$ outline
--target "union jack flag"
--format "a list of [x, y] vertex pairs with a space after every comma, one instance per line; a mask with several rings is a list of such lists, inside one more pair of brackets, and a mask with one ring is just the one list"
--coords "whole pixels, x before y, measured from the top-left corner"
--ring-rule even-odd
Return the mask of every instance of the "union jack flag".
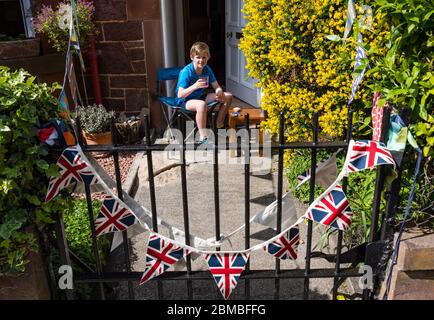
[[184, 249], [168, 239], [164, 238], [157, 234], [151, 232], [148, 243], [146, 262], [146, 267], [139, 284], [143, 284], [153, 278], [163, 273], [172, 265], [184, 257], [191, 253], [188, 249]]
[[277, 258], [282, 259], [290, 259], [294, 260], [297, 259], [297, 248], [300, 240], [299, 233], [299, 227], [295, 227], [288, 230], [287, 236], [283, 235], [278, 239], [266, 245], [263, 249]]
[[47, 194], [45, 202], [47, 202], [54, 198], [61, 190], [77, 182], [83, 182], [89, 185], [99, 183], [99, 180], [90, 166], [83, 158], [77, 147], [75, 146], [64, 150], [62, 154], [58, 159], [57, 164], [60, 168], [60, 177], [51, 177], [49, 183]]
[[334, 189], [313, 203], [311, 205], [306, 212], [305, 217], [311, 220], [327, 226], [342, 230], [347, 230], [350, 224], [353, 214], [347, 198], [340, 185], [336, 185]]
[[135, 217], [131, 211], [127, 208], [118, 200], [114, 198], [110, 195], [106, 195], [95, 222], [96, 236], [103, 234], [117, 231], [121, 231], [125, 230], [136, 222]]
[[224, 298], [228, 299], [232, 291], [236, 286], [240, 275], [244, 269], [249, 257], [248, 253], [216, 253], [214, 254], [209, 254], [205, 256], [207, 262], [210, 270]]
[[395, 162], [393, 156], [383, 143], [369, 140], [359, 140], [361, 141], [352, 142], [349, 147], [348, 162], [347, 167], [350, 172], [360, 171], [366, 169], [371, 169], [376, 166], [386, 164], [391, 164], [395, 167]]

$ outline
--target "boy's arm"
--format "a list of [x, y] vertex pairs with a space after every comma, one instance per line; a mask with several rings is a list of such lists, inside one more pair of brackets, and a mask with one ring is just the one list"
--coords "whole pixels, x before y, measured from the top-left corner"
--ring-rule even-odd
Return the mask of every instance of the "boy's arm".
[[190, 86], [186, 88], [180, 87], [178, 89], [177, 97], [179, 98], [183, 98], [187, 97], [192, 93], [198, 89], [202, 88], [206, 88], [207, 86], [206, 80], [204, 79], [199, 78], [195, 83]]
[[215, 95], [216, 93], [217, 100], [222, 101], [220, 100], [224, 98], [224, 94], [223, 90], [220, 86], [217, 81], [215, 81], [211, 83], [212, 86], [215, 90]]

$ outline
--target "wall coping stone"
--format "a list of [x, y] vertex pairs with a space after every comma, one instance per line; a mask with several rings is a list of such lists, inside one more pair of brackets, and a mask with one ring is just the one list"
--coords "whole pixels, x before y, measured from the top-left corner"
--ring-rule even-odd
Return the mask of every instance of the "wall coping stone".
[[403, 271], [411, 271], [434, 270], [434, 231], [428, 232], [429, 231], [424, 231], [418, 228], [411, 228], [404, 231], [401, 241], [396, 267]]

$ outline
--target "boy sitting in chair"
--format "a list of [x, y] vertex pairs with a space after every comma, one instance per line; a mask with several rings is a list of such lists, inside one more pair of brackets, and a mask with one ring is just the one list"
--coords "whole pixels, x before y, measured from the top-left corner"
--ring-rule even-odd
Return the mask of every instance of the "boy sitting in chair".
[[[196, 121], [199, 131], [200, 137], [199, 144], [207, 143], [206, 125], [207, 119], [207, 104], [216, 100], [223, 103], [220, 107], [217, 117], [217, 128], [222, 128], [224, 125], [224, 120], [228, 109], [232, 101], [232, 94], [228, 92], [224, 92], [218, 83], [211, 68], [206, 64], [211, 57], [208, 45], [203, 42], [197, 42], [192, 45], [190, 52], [191, 63], [184, 67], [179, 74], [176, 90], [176, 94], [180, 101], [181, 107], [191, 111], [196, 112]], [[205, 93], [205, 89], [209, 87], [209, 83], [214, 89], [216, 93]]]

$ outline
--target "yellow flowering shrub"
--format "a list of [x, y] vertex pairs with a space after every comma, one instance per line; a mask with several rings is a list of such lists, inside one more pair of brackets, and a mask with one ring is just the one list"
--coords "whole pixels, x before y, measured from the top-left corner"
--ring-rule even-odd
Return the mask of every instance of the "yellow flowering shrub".
[[[329, 35], [343, 36], [345, 28], [347, 0], [245, 0], [244, 12], [247, 23], [243, 31], [240, 47], [245, 56], [250, 75], [258, 80], [257, 86], [263, 89], [262, 108], [268, 112], [269, 117], [263, 126], [276, 135], [279, 131], [279, 115], [283, 110], [285, 117], [285, 136], [288, 142], [312, 139], [312, 112], [319, 111], [320, 139], [337, 139], [343, 136], [347, 124], [348, 108], [347, 104], [350, 97], [356, 48], [356, 40], [350, 35], [347, 41], [331, 41], [325, 38]], [[380, 14], [374, 14], [371, 29], [360, 28], [365, 46], [369, 45], [370, 51], [377, 55], [383, 55], [385, 51], [384, 41], [388, 36], [388, 27], [381, 18]], [[362, 122], [367, 114], [365, 107], [372, 107], [372, 93], [366, 85], [378, 75], [373, 74], [364, 78], [357, 91], [355, 99], [351, 105], [355, 111], [355, 122]], [[362, 13], [362, 6], [356, 3], [357, 14]]]

